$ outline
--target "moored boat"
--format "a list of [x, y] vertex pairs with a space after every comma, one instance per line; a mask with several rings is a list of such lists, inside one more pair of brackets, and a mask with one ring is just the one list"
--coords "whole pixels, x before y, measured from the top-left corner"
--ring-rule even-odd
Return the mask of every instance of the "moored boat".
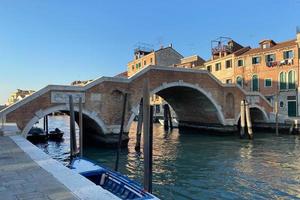
[[147, 199], [148, 200], [152, 199], [153, 200], [157, 200], [158, 198], [151, 194], [145, 191], [144, 190], [141, 185], [118, 172], [113, 171], [107, 168], [94, 163], [84, 158], [77, 157], [73, 159], [69, 166], [69, 168], [80, 174], [88, 179], [97, 185], [108, 191], [117, 197], [121, 199], [134, 199], [143, 200]]
[[64, 132], [57, 128], [56, 127], [54, 131], [50, 131], [48, 135], [49, 140], [61, 140], [63, 138]]
[[43, 129], [36, 127], [32, 127], [27, 136], [27, 139], [32, 142], [35, 143], [42, 142], [46, 142], [47, 140], [47, 135]]

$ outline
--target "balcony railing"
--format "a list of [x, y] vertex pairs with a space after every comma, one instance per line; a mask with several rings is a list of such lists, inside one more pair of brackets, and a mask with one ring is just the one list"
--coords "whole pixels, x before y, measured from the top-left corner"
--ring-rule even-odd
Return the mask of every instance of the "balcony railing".
[[284, 59], [286, 60], [278, 61], [266, 61], [266, 66], [269, 67], [273, 67], [285, 65], [292, 65], [294, 63], [293, 60], [294, 59]]

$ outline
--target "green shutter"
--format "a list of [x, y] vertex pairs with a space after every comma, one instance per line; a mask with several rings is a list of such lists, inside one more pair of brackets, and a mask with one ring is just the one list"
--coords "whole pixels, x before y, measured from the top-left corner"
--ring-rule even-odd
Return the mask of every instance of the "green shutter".
[[290, 71], [288, 74], [288, 89], [295, 89], [296, 88], [295, 83], [295, 71]]
[[280, 75], [280, 90], [284, 90], [287, 89], [286, 78], [286, 72], [281, 72]]
[[259, 83], [258, 76], [257, 75], [253, 75], [252, 78], [252, 91], [258, 91], [259, 89]]

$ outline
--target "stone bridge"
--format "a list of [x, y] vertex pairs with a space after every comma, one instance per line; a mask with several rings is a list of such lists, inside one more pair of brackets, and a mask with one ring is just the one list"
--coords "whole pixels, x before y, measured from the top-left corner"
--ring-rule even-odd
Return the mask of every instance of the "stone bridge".
[[8, 122], [16, 123], [24, 136], [26, 136], [31, 128], [38, 120], [51, 113], [59, 111], [69, 113], [68, 95], [72, 95], [75, 100], [75, 112], [79, 112], [77, 103], [80, 96], [83, 98], [83, 113], [84, 133], [107, 137], [113, 133], [118, 133], [120, 128], [123, 96], [123, 93], [128, 93], [128, 99], [125, 128], [127, 133], [134, 118], [138, 113], [139, 105], [142, 95], [144, 79], [148, 79], [151, 94], [157, 94], [167, 101], [176, 112], [180, 126], [184, 126], [229, 127], [235, 127], [238, 123], [240, 115], [240, 101], [246, 99], [250, 102], [251, 114], [254, 121], [261, 121], [268, 122], [270, 119], [270, 114], [273, 110], [272, 106], [260, 93], [254, 92], [247, 92], [238, 86], [231, 84], [223, 84], [207, 71], [180, 68], [156, 66], [151, 66], [142, 70], [129, 79], [121, 78], [102, 77], [84, 86], [71, 86], [49, 85], [29, 96], [5, 109], [0, 112], [0, 117], [3, 121]]

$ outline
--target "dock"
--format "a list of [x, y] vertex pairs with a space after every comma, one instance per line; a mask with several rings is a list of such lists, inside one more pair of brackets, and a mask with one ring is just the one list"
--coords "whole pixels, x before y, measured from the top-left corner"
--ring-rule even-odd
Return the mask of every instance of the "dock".
[[84, 199], [88, 200], [98, 199], [105, 200], [118, 199], [108, 192], [85, 178], [66, 167], [46, 154], [41, 150], [19, 135], [12, 136], [0, 136], [0, 198], [7, 200], [63, 200]]

